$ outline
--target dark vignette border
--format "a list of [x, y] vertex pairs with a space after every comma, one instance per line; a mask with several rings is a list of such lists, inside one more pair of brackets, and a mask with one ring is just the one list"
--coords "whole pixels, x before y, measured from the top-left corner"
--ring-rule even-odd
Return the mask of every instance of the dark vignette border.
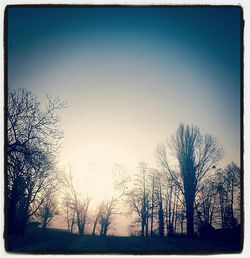
[[[244, 149], [244, 27], [245, 23], [243, 13], [243, 7], [240, 5], [207, 5], [209, 4], [201, 5], [197, 4], [183, 5], [164, 5], [157, 4], [153, 5], [109, 4], [104, 5], [94, 4], [25, 4], [7, 5], [4, 11], [4, 62], [4, 229], [3, 236], [5, 244], [5, 251], [12, 253], [18, 253], [16, 252], [9, 252], [7, 245], [8, 230], [6, 220], [7, 222], [7, 194], [6, 196], [7, 188], [7, 140], [8, 136], [7, 134], [8, 90], [8, 10], [15, 8], [229, 8], [238, 8], [240, 11], [240, 148], [241, 188], [241, 232], [240, 249], [238, 253], [242, 252], [244, 244], [244, 226], [245, 222], [244, 217]], [[73, 252], [75, 251], [64, 253], [60, 251], [56, 253], [48, 252], [37, 252], [34, 254], [107, 254], [120, 254], [149, 255], [158, 254], [164, 255], [168, 254], [181, 255], [188, 255], [221, 254], [232, 253], [230, 252], [204, 252], [182, 252], [169, 252], [165, 253], [155, 252], [109, 252], [95, 252], [97, 253], [89, 252]], [[31, 254], [31, 252], [18, 252], [21, 254]]]

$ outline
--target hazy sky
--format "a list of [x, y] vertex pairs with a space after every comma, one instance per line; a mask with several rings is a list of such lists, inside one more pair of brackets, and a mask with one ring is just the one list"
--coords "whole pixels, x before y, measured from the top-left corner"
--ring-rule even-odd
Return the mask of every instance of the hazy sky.
[[157, 143], [166, 141], [175, 131], [180, 121], [200, 127], [202, 133], [209, 133], [215, 136], [224, 147], [225, 153], [223, 164], [233, 161], [239, 164], [240, 156], [240, 8], [234, 8], [59, 8], [14, 8], [8, 10], [8, 80], [10, 88], [22, 87], [32, 90], [43, 100], [45, 93], [60, 97], [67, 102], [69, 107], [61, 113], [61, 125], [65, 134], [60, 156], [61, 164], [70, 163], [76, 180], [83, 187], [88, 180], [90, 186], [88, 191], [100, 196], [109, 191], [109, 184], [105, 189], [104, 180], [110, 172], [114, 162], [122, 164], [132, 173], [136, 168], [138, 162], [142, 159], [154, 166], [154, 150]]

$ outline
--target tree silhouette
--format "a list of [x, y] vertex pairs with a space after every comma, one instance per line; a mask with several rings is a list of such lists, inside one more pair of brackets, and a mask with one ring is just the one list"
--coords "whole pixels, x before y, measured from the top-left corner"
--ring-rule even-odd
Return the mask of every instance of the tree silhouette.
[[103, 211], [103, 209], [105, 200], [103, 200], [100, 205], [98, 205], [97, 209], [97, 213], [95, 217], [93, 226], [92, 235], [95, 235], [96, 233], [96, 229], [98, 222], [98, 220], [99, 222]]
[[222, 157], [224, 152], [217, 142], [215, 138], [208, 134], [202, 135], [199, 128], [193, 126], [185, 125], [181, 123], [176, 132], [170, 139], [169, 145], [172, 155], [178, 160], [178, 173], [181, 177], [178, 177], [176, 172], [172, 169], [171, 169], [166, 156], [166, 150], [163, 145], [158, 146], [157, 153], [157, 157], [161, 165], [179, 188], [184, 197], [187, 221], [187, 232], [188, 236], [194, 236], [194, 209], [195, 197], [202, 184], [202, 181], [209, 170], [211, 170]]
[[[234, 227], [237, 223], [237, 221], [234, 210], [239, 210], [240, 206], [240, 167], [236, 165], [233, 161], [232, 163], [227, 165], [224, 169], [218, 169], [216, 172], [216, 183], [215, 185], [217, 190], [217, 194], [219, 198], [219, 203], [221, 219], [221, 228], [230, 228]], [[238, 216], [238, 220], [240, 220], [240, 216]], [[236, 203], [235, 200], [239, 200]]]
[[59, 212], [57, 208], [57, 203], [55, 197], [51, 195], [46, 197], [43, 203], [38, 210], [35, 215], [35, 217], [37, 220], [37, 221], [41, 223], [43, 229], [45, 230], [46, 228], [54, 217], [57, 215], [59, 215]]
[[[155, 216], [156, 212], [157, 204], [156, 206], [157, 200], [157, 199], [160, 200], [162, 196], [160, 192], [158, 196], [157, 193], [157, 171], [153, 170], [152, 170], [151, 174], [149, 174], [150, 183], [151, 187], [150, 192], [150, 212], [150, 235], [153, 236], [154, 232], [153, 232]], [[164, 229], [164, 224], [163, 227]]]
[[129, 201], [130, 209], [138, 215], [139, 217], [141, 228], [141, 236], [148, 236], [148, 232], [149, 228], [148, 226], [149, 210], [149, 197], [148, 174], [148, 170], [147, 166], [145, 162], [140, 162], [138, 167], [140, 172], [136, 174], [134, 180], [134, 184], [128, 197], [129, 197]]
[[65, 104], [58, 98], [52, 98], [47, 96], [48, 103], [43, 110], [36, 97], [32, 92], [22, 89], [13, 90], [11, 88], [8, 92], [7, 123], [7, 132], [8, 136], [7, 151], [6, 183], [7, 187], [7, 226], [8, 234], [22, 234], [30, 217], [35, 214], [49, 194], [55, 190], [58, 183], [56, 175], [55, 162], [56, 152], [60, 139], [64, 136], [58, 125], [59, 122], [58, 111], [64, 108]]
[[98, 221], [99, 221], [101, 229], [100, 230], [100, 236], [106, 236], [107, 234], [113, 219], [115, 215], [120, 214], [122, 213], [121, 208], [125, 200], [125, 196], [127, 195], [127, 189], [128, 191], [127, 185], [130, 179], [125, 170], [121, 165], [117, 164], [115, 164], [113, 168], [112, 174], [113, 188], [113, 193], [111, 197], [109, 198], [104, 198], [99, 206], [99, 210], [98, 211], [95, 219], [94, 222], [92, 234], [93, 235], [95, 234], [96, 228]]
[[72, 200], [71, 196], [64, 196], [63, 200], [62, 201], [62, 210], [64, 217], [65, 221], [66, 219], [67, 227], [68, 231], [72, 233], [75, 223], [75, 211], [72, 204]]
[[[89, 206], [91, 199], [88, 197], [83, 197], [77, 192], [73, 183], [73, 177], [70, 169], [69, 173], [63, 173], [61, 179], [62, 184], [64, 188], [64, 196], [65, 194], [64, 202], [71, 211], [71, 214], [73, 214], [72, 220], [71, 232], [74, 224], [75, 223], [77, 224], [78, 232], [79, 236], [80, 236], [84, 235], [88, 212]], [[69, 227], [69, 217], [67, 217], [67, 223]]]
[[163, 202], [162, 184], [162, 181], [161, 176], [158, 172], [156, 175], [157, 185], [157, 194], [158, 218], [158, 228], [159, 236], [163, 237], [164, 235], [164, 219]]

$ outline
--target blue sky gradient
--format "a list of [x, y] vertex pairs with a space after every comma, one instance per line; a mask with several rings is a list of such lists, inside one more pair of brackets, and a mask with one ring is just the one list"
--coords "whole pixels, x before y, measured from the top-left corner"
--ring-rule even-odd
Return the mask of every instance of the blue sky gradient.
[[240, 15], [241, 9], [237, 7], [232, 8], [163, 8], [83, 8], [8, 8], [8, 83], [10, 88], [24, 87], [33, 91], [42, 99], [45, 93], [62, 97], [70, 107], [63, 111], [61, 125], [65, 132], [65, 136], [61, 153], [61, 160], [73, 164], [76, 174], [86, 173], [91, 162], [95, 162], [103, 168], [104, 162], [108, 168], [112, 162], [118, 162], [134, 170], [138, 161], [142, 159], [154, 165], [154, 149], [158, 142], [164, 142], [174, 133], [180, 122], [197, 125], [203, 133], [212, 133], [225, 148], [225, 156], [222, 165], [232, 161], [240, 164]]

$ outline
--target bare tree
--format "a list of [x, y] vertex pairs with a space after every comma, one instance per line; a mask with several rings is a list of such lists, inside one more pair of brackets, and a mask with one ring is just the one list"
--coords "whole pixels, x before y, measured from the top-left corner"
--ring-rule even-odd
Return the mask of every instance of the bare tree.
[[129, 198], [129, 202], [131, 210], [136, 213], [140, 220], [141, 228], [141, 236], [148, 236], [148, 219], [150, 214], [149, 211], [149, 195], [148, 173], [148, 169], [146, 163], [140, 161], [139, 166], [139, 173], [136, 174], [134, 180], [134, 184], [130, 193], [128, 196]]
[[180, 206], [178, 210], [176, 216], [176, 218], [178, 222], [177, 226], [178, 224], [180, 228], [180, 233], [183, 234], [184, 230], [184, 221], [186, 220], [186, 216], [184, 207], [181, 203]]
[[178, 172], [180, 176], [180, 181], [173, 169], [171, 169], [166, 156], [166, 150], [163, 145], [159, 145], [157, 149], [157, 157], [161, 165], [161, 166], [172, 179], [183, 194], [186, 208], [187, 226], [187, 232], [188, 236], [194, 236], [194, 209], [195, 197], [202, 184], [202, 181], [209, 170], [211, 170], [222, 157], [223, 155], [223, 151], [221, 147], [217, 142], [215, 138], [208, 134], [204, 135], [201, 134], [199, 128], [192, 126], [180, 124], [176, 132], [172, 137], [169, 144], [172, 154], [178, 161]]
[[104, 204], [104, 199], [99, 206], [97, 208], [97, 213], [94, 220], [92, 235], [95, 235], [96, 231], [96, 228], [99, 220], [100, 220], [103, 210]]
[[210, 177], [205, 179], [201, 187], [199, 192], [197, 193], [195, 207], [196, 212], [197, 216], [197, 223], [199, 227], [208, 225], [212, 226], [214, 221], [214, 218], [217, 213], [217, 191], [216, 187], [215, 178], [214, 176], [210, 176]]
[[99, 218], [99, 222], [101, 226], [100, 233], [101, 236], [106, 236], [107, 234], [113, 219], [114, 215], [122, 214], [122, 209], [121, 211], [122, 204], [125, 200], [125, 196], [127, 195], [127, 191], [128, 189], [127, 185], [130, 179], [125, 170], [121, 165], [115, 164], [113, 168], [112, 174], [113, 184], [113, 193], [112, 197], [103, 200], [99, 208], [94, 224], [93, 231], [93, 235], [95, 232], [96, 224]]
[[[225, 180], [227, 181], [228, 189], [229, 193], [231, 194], [230, 199], [230, 204], [232, 211], [232, 215], [234, 218], [234, 210], [236, 195], [240, 196], [240, 167], [238, 166], [233, 162], [225, 167]], [[238, 207], [240, 206], [239, 204]], [[237, 199], [239, 199], [238, 197]]]
[[166, 199], [166, 218], [167, 232], [169, 236], [173, 236], [175, 232], [176, 228], [177, 214], [178, 201], [180, 200], [179, 193], [179, 189], [175, 183], [172, 179], [173, 178], [168, 178], [167, 182]]
[[[230, 228], [234, 227], [237, 223], [236, 217], [235, 215], [240, 212], [233, 212], [240, 210], [240, 203], [234, 201], [240, 199], [240, 168], [236, 164], [232, 162], [232, 163], [228, 165], [223, 169], [218, 169], [216, 172], [216, 187], [219, 198], [219, 203], [221, 218], [221, 228]], [[240, 216], [238, 214], [238, 220], [240, 220]]]
[[63, 133], [59, 128], [59, 119], [57, 112], [65, 107], [65, 103], [61, 102], [59, 98], [52, 98], [47, 95], [48, 104], [43, 110], [35, 95], [29, 91], [22, 89], [15, 90], [10, 89], [8, 93], [8, 105], [6, 114], [7, 120], [7, 132], [8, 136], [7, 153], [6, 180], [7, 192], [8, 234], [19, 234], [23, 233], [30, 216], [36, 213], [43, 202], [45, 197], [55, 190], [57, 185], [55, 163], [56, 151], [59, 145], [59, 141], [63, 137]]
[[71, 232], [72, 230], [73, 224], [76, 223], [77, 225], [79, 236], [80, 236], [84, 235], [87, 218], [88, 210], [90, 202], [91, 199], [88, 197], [84, 198], [78, 193], [77, 192], [73, 184], [73, 178], [70, 170], [69, 173], [64, 173], [61, 179], [64, 187], [65, 193], [64, 193], [67, 197], [67, 205], [73, 215], [72, 219], [72, 223]]
[[116, 201], [113, 196], [110, 200], [107, 200], [105, 201], [100, 214], [100, 223], [101, 225], [100, 236], [106, 236], [110, 225], [112, 221], [112, 215], [114, 215], [115, 209]]
[[158, 228], [159, 236], [163, 237], [164, 235], [164, 219], [163, 202], [162, 180], [161, 176], [163, 176], [159, 173], [156, 174], [157, 184], [157, 193], [158, 211]]
[[45, 230], [46, 228], [54, 217], [59, 214], [59, 212], [57, 208], [57, 203], [54, 196], [50, 195], [52, 196], [49, 196], [45, 197], [43, 204], [40, 207], [36, 213], [34, 217], [41, 223], [43, 229]]
[[71, 196], [64, 196], [64, 197], [61, 204], [62, 208], [62, 214], [63, 214], [67, 224], [68, 231], [72, 233], [73, 231], [74, 225], [76, 224], [75, 213], [73, 202]]
[[150, 220], [151, 218], [150, 225], [150, 235], [153, 236], [153, 235], [154, 229], [153, 231], [154, 223], [154, 219], [156, 211], [155, 210], [157, 207], [156, 203], [158, 198], [159, 201], [159, 196], [157, 196], [157, 170], [156, 172], [153, 168], [151, 171], [151, 174], [149, 175], [151, 184], [151, 196], [150, 200], [151, 204], [150, 211]]

